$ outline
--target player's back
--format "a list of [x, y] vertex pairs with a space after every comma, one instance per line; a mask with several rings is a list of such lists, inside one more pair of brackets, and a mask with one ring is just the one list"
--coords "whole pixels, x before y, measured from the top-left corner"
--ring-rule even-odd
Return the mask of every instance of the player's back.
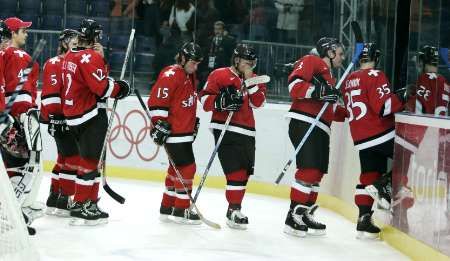
[[[387, 100], [388, 105], [392, 99], [396, 99], [395, 95], [392, 95], [387, 78], [382, 71], [371, 69], [361, 69], [350, 74], [344, 81], [344, 85], [341, 89], [348, 115], [348, 119], [350, 126], [351, 132], [355, 145], [358, 149], [362, 149], [370, 145], [375, 145], [394, 137], [393, 136], [394, 123], [393, 114], [390, 113], [390, 108], [384, 108]], [[380, 112], [384, 112], [385, 115], [380, 115]]]
[[62, 67], [64, 58], [62, 55], [53, 57], [47, 60], [43, 67], [42, 89], [41, 96], [41, 120], [44, 122], [48, 121], [49, 114], [56, 115], [62, 115], [61, 92], [63, 84], [62, 79]]
[[4, 50], [3, 60], [5, 88], [5, 98], [7, 103], [10, 96], [14, 93], [17, 88], [22, 88], [15, 100], [11, 112], [12, 115], [17, 115], [26, 111], [34, 105], [37, 93], [37, 82], [39, 75], [39, 66], [35, 61], [31, 68], [31, 56], [23, 50], [10, 46]]
[[[77, 48], [69, 51], [65, 57], [62, 70], [63, 76], [63, 87], [62, 94], [64, 102], [63, 105], [63, 111], [69, 125], [77, 125], [82, 123], [97, 115], [97, 101], [104, 103], [106, 101], [101, 101], [98, 95], [91, 90], [96, 83], [94, 82], [96, 79], [100, 82], [106, 79], [107, 74], [104, 70], [104, 63], [102, 57], [92, 49]], [[99, 107], [106, 107], [100, 105], [99, 103]]]

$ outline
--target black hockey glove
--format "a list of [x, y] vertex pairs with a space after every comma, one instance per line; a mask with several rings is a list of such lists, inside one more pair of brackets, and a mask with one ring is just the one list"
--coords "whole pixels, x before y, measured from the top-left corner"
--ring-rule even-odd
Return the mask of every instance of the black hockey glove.
[[49, 116], [48, 133], [53, 137], [59, 137], [63, 135], [64, 135], [65, 132], [68, 131], [68, 127], [66, 124], [66, 122], [64, 116], [60, 115], [54, 115], [50, 114]]
[[198, 133], [198, 132], [200, 125], [200, 120], [197, 116], [196, 119], [196, 121], [193, 134], [194, 138], [194, 140], [195, 140]]
[[331, 86], [326, 83], [315, 82], [314, 85], [315, 89], [314, 90], [311, 94], [311, 98], [319, 101], [323, 101], [332, 103], [336, 103], [338, 100], [340, 96], [340, 91]]
[[241, 93], [238, 93], [234, 86], [228, 86], [227, 87], [220, 89], [220, 93], [217, 96], [215, 100], [215, 109], [218, 111], [238, 111], [241, 107], [243, 103], [243, 97]]
[[158, 120], [157, 122], [150, 132], [150, 135], [154, 142], [158, 145], [164, 145], [171, 132], [171, 127], [169, 123], [165, 121], [161, 120]]
[[400, 89], [399, 89], [394, 92], [402, 103], [404, 104], [408, 102], [409, 98], [415, 94], [415, 92], [416, 86], [413, 84], [409, 84], [404, 87]]
[[132, 90], [129, 84], [126, 80], [115, 80], [115, 84], [116, 82], [120, 87], [120, 89], [118, 93], [115, 98], [118, 99], [122, 99], [130, 95]]

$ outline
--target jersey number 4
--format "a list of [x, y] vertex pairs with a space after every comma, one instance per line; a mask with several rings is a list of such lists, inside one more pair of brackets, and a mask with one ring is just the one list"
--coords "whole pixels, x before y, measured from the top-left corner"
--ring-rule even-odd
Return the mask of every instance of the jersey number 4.
[[[367, 106], [362, 102], [354, 101], [355, 97], [360, 95], [361, 93], [361, 89], [355, 89], [345, 93], [345, 94], [347, 98], [348, 102], [346, 107], [349, 114], [349, 122], [353, 121], [354, 120], [358, 120], [364, 117], [367, 112]], [[353, 112], [355, 108], [359, 108], [360, 109], [360, 113], [355, 119]]]

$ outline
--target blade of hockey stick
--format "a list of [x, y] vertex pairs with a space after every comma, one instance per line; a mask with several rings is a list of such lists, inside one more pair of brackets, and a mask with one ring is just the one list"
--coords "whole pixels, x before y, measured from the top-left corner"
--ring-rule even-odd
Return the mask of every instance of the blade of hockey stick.
[[[121, 204], [124, 204], [125, 198], [120, 195], [111, 189], [107, 182], [106, 177], [105, 165], [106, 151], [108, 142], [111, 132], [112, 124], [113, 122], [118, 100], [115, 98], [111, 114], [108, 124], [108, 127], [103, 145], [99, 162], [98, 169], [101, 170], [102, 176], [103, 187], [105, 191], [110, 196], [115, 200]], [[134, 40], [135, 30], [136, 29], [132, 29], [130, 35], [128, 44], [120, 76], [120, 80], [123, 80], [131, 51], [132, 44]]]
[[355, 38], [355, 41], [358, 43], [364, 43], [364, 40], [362, 32], [358, 22], [356, 21], [352, 21], [351, 24], [352, 30], [354, 34]]
[[[22, 90], [24, 82], [21, 80], [12, 94], [9, 99], [9, 100], [5, 106], [5, 109], [3, 113], [1, 113], [0, 118], [0, 123], [4, 123], [6, 122], [8, 118], [7, 116], [10, 112], [15, 101], [20, 91]], [[46, 44], [46, 40], [42, 39], [40, 39], [36, 47], [33, 52], [31, 59], [31, 60], [27, 65], [26, 70], [25, 68], [24, 73], [26, 72], [31, 73], [33, 66], [35, 62], [42, 52]]]
[[[297, 147], [291, 157], [288, 161], [283, 168], [281, 172], [275, 181], [276, 184], [278, 185], [282, 179], [292, 163], [296, 159], [296, 155], [297, 155], [309, 136], [316, 125], [325, 111], [329, 104], [329, 102], [326, 102], [321, 109], [317, 115], [314, 121], [310, 126]], [[355, 48], [355, 52], [353, 56], [352, 61], [348, 66], [344, 73], [337, 84], [335, 89], [339, 89], [347, 75], [349, 74], [354, 65], [358, 60], [361, 53], [363, 49], [363, 43], [357, 43]]]
[[261, 76], [256, 76], [245, 80], [244, 83], [247, 87], [270, 82], [270, 76], [266, 75], [259, 75]]
[[450, 70], [449, 55], [449, 48], [440, 48], [439, 52], [441, 57], [441, 58], [446, 65], [448, 69], [449, 70]]
[[[173, 160], [164, 145], [164, 148], [168, 157], [170, 163], [174, 169], [176, 173], [177, 177], [181, 183], [183, 187], [190, 199], [191, 203], [191, 207], [195, 208], [196, 211], [202, 221], [202, 222], [211, 227], [217, 229], [221, 229], [221, 226], [217, 223], [211, 221], [207, 219], [202, 215], [197, 206], [194, 199], [193, 199], [191, 195], [188, 191], [183, 179], [181, 175], [173, 162]], [[142, 108], [145, 112], [150, 121], [151, 121], [151, 116], [146, 105], [145, 104], [140, 93], [137, 88], [134, 91], [137, 97]]]

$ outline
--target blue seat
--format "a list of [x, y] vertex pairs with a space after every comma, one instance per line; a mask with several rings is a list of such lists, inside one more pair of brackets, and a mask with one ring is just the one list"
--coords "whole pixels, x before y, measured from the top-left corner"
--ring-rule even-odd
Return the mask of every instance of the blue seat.
[[109, 40], [110, 42], [110, 48], [113, 50], [118, 50], [125, 51], [127, 47], [129, 38], [129, 36], [125, 35], [111, 35]]
[[6, 16], [11, 16], [11, 15], [16, 13], [17, 9], [18, 0], [2, 0], [1, 3], [1, 8], [2, 14], [10, 14]]
[[155, 39], [151, 37], [141, 36], [137, 36], [136, 39], [136, 51], [139, 52], [147, 52], [154, 53], [156, 49]]
[[111, 1], [109, 0], [96, 0], [91, 2], [91, 9], [90, 14], [91, 16], [102, 17], [108, 17], [110, 16], [111, 8]]
[[91, 17], [91, 19], [95, 20], [98, 24], [102, 26], [103, 32], [104, 35], [108, 35], [110, 31], [110, 26], [109, 19], [104, 17]]
[[44, 4], [44, 10], [46, 14], [61, 15], [64, 13], [64, 1], [58, 0], [60, 1], [50, 0], [46, 0]]
[[19, 8], [20, 12], [24, 12], [26, 10], [31, 10], [35, 12], [36, 13], [41, 13], [42, 11], [42, 2], [39, 0], [19, 0]]
[[110, 24], [110, 28], [113, 28], [115, 34], [125, 34], [129, 35], [130, 32], [132, 28], [132, 23], [131, 19], [124, 17], [111, 17], [109, 20]]
[[125, 52], [111, 52], [109, 56], [109, 65], [111, 66], [111, 70], [116, 71], [120, 71], [122, 67], [125, 56]]
[[85, 18], [82, 16], [67, 16], [66, 19], [66, 23], [65, 28], [78, 29], [80, 25], [81, 21]]
[[134, 66], [134, 70], [137, 72], [150, 72], [154, 69], [152, 67], [154, 55], [149, 53], [136, 53]]
[[66, 5], [67, 3], [67, 8], [66, 10], [68, 15], [81, 15], [85, 16], [88, 15], [88, 8], [89, 10], [88, 2], [85, 0], [67, 0]]
[[26, 21], [31, 21], [32, 23], [32, 25], [30, 29], [39, 29], [40, 27], [40, 19], [39, 15], [35, 14], [25, 13], [20, 13], [19, 16], [21, 20]]
[[62, 30], [63, 28], [63, 20], [62, 16], [56, 15], [47, 15], [43, 17], [42, 22], [42, 28], [48, 30]]

